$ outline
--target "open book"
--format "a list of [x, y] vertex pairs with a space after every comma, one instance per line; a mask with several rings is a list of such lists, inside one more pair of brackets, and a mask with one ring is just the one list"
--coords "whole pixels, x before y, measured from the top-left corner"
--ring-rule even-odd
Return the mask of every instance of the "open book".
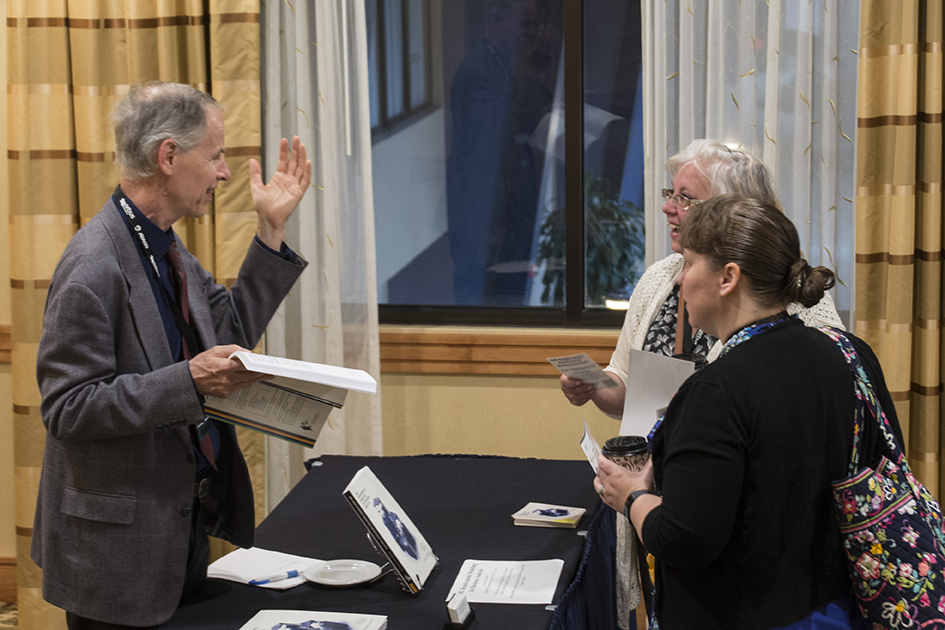
[[275, 378], [235, 392], [227, 399], [207, 397], [204, 408], [208, 417], [242, 426], [309, 447], [313, 445], [330, 412], [343, 406], [348, 390], [374, 394], [376, 390], [376, 380], [364, 371], [239, 351], [230, 356], [240, 361], [248, 370], [271, 375]]
[[438, 560], [431, 547], [401, 507], [369, 468], [365, 466], [356, 473], [343, 492], [345, 497], [368, 530], [371, 539], [388, 560], [405, 588], [412, 593], [419, 592]]

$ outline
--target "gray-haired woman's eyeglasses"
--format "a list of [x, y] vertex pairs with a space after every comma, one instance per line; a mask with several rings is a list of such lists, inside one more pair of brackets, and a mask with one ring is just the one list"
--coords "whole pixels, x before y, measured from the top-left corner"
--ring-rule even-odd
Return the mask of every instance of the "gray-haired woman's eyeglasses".
[[686, 210], [701, 203], [701, 200], [693, 199], [687, 196], [680, 194], [674, 194], [673, 190], [665, 188], [661, 190], [661, 195], [664, 201], [671, 200], [674, 206], [678, 210]]

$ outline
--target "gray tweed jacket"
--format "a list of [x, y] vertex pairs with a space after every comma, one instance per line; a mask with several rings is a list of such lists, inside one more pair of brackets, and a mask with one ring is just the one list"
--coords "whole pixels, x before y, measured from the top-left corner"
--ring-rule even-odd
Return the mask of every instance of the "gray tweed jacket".
[[[83, 616], [121, 625], [150, 626], [166, 621], [179, 605], [187, 557], [195, 472], [194, 455], [188, 425], [203, 420], [203, 410], [186, 362], [176, 362], [171, 355], [156, 302], [130, 232], [110, 199], [99, 213], [70, 240], [56, 268], [48, 294], [37, 360], [37, 376], [42, 395], [41, 412], [47, 433], [30, 555], [43, 570], [43, 597], [52, 604]], [[191, 318], [203, 349], [226, 343], [253, 348], [280, 303], [307, 263], [298, 257], [289, 262], [273, 255], [254, 242], [249, 248], [236, 282], [229, 291], [217, 284], [190, 253], [180, 247], [188, 278]], [[254, 544], [254, 509], [249, 474], [231, 425], [222, 428], [221, 456], [204, 511], [209, 533], [244, 547]]]

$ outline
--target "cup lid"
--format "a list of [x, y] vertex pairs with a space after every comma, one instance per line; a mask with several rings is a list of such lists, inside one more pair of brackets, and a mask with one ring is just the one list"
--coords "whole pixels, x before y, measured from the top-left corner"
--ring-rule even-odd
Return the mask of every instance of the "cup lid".
[[606, 456], [615, 457], [628, 456], [637, 455], [648, 452], [648, 446], [646, 438], [641, 436], [617, 436], [607, 440], [600, 451]]

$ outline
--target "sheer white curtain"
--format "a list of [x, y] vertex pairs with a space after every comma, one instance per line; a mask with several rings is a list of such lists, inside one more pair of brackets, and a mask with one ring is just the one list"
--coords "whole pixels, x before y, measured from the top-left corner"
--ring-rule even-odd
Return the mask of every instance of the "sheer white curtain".
[[[363, 2], [344, 0], [320, 0], [316, 2], [269, 2], [262, 4], [264, 117], [264, 149], [268, 169], [276, 163], [279, 138], [300, 135], [313, 163], [313, 183], [293, 218], [286, 241], [310, 263], [267, 331], [267, 353], [365, 370], [380, 381], [373, 209], [366, 34]], [[343, 409], [333, 411], [312, 452], [270, 437], [267, 446], [267, 511], [272, 509], [304, 473], [302, 461], [314, 453], [382, 454], [380, 397], [351, 392]]]
[[657, 192], [670, 181], [664, 161], [695, 138], [710, 137], [759, 155], [775, 174], [779, 197], [800, 234], [802, 251], [813, 265], [821, 264], [835, 270], [839, 281], [833, 295], [840, 311], [849, 311], [852, 305], [854, 228], [853, 207], [859, 0], [705, 0], [643, 0], [644, 127], [648, 264], [671, 252]]

